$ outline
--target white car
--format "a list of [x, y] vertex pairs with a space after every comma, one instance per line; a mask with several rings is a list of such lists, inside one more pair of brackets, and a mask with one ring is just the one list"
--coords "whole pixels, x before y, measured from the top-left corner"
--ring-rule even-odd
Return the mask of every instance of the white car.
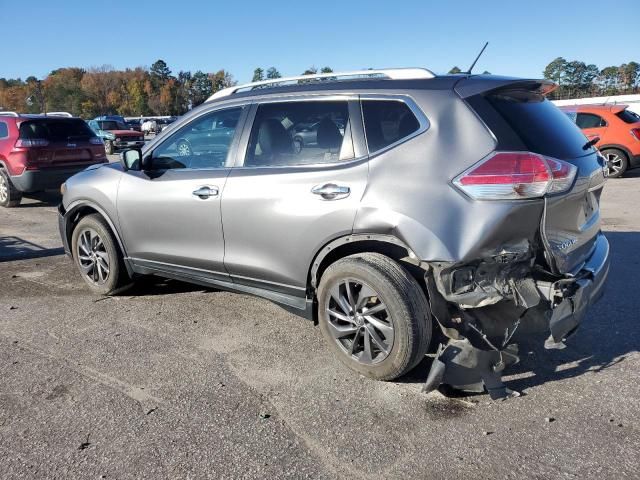
[[151, 132], [156, 133], [157, 131], [157, 122], [154, 120], [147, 120], [142, 123], [141, 128], [142, 132], [146, 134], [153, 133]]

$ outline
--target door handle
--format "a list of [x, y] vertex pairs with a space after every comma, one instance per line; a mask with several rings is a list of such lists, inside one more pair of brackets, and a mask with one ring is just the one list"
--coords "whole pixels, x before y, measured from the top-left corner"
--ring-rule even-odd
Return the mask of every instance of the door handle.
[[208, 198], [212, 196], [217, 196], [219, 192], [218, 187], [214, 186], [203, 186], [192, 192], [193, 195], [198, 197], [203, 200]]
[[332, 183], [327, 184], [314, 186], [310, 191], [314, 194], [319, 195], [325, 200], [335, 200], [345, 198], [350, 195], [350, 188], [346, 186], [337, 185]]

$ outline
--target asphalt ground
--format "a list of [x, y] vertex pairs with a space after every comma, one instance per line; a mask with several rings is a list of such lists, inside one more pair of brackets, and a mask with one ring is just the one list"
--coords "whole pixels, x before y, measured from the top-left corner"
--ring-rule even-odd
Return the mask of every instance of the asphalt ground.
[[420, 393], [430, 362], [429, 358], [400, 382], [385, 383], [368, 380], [344, 368], [326, 349], [318, 328], [265, 300], [159, 279], [145, 281], [120, 296], [104, 298], [91, 294], [64, 253], [57, 233], [56, 206], [60, 197], [53, 192], [25, 199], [21, 208], [0, 211], [0, 478], [136, 478], [168, 479], [183, 478], [638, 478], [640, 474], [640, 295], [637, 291], [640, 265], [640, 173], [608, 182], [602, 200], [604, 228], [612, 246], [612, 265], [607, 292], [563, 351], [546, 351], [538, 344], [520, 345], [522, 362], [507, 371], [506, 382], [522, 397], [493, 403], [486, 394], [462, 397]]

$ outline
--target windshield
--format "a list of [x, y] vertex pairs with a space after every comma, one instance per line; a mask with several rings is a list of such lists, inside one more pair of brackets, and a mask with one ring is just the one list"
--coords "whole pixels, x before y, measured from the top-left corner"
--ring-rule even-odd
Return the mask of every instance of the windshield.
[[20, 124], [20, 139], [45, 139], [53, 142], [58, 141], [66, 141], [72, 139], [81, 139], [95, 137], [94, 133], [84, 121], [80, 119], [49, 118], [45, 119], [39, 119], [26, 121]]

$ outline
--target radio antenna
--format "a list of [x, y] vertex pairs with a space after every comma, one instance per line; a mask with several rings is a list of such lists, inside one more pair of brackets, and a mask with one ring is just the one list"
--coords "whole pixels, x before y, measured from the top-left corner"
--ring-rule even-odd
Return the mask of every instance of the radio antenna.
[[471, 74], [471, 73], [477, 62], [485, 50], [488, 45], [489, 42], [486, 42], [485, 44], [471, 65], [467, 71], [461, 73]]

